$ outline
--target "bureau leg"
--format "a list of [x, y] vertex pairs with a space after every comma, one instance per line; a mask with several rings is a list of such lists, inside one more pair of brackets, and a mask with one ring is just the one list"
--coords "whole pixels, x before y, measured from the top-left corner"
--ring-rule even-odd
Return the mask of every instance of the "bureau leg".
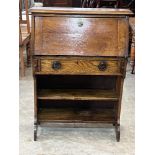
[[36, 121], [34, 124], [34, 141], [38, 140], [37, 139], [37, 130], [38, 126]]
[[116, 137], [117, 142], [121, 141], [120, 140], [120, 124], [115, 124]]

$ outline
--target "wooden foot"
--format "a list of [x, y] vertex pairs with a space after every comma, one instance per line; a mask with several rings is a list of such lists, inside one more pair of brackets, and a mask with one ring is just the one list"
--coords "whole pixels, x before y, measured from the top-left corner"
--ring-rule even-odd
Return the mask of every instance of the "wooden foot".
[[34, 122], [34, 141], [38, 140], [37, 139], [37, 127], [38, 127], [36, 122], [35, 124]]
[[116, 137], [117, 142], [121, 141], [120, 140], [120, 126], [121, 125], [117, 124], [115, 125]]

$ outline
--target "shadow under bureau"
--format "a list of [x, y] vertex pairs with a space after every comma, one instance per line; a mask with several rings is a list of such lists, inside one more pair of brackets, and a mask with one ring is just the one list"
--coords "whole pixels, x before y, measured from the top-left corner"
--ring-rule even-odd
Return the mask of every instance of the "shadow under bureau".
[[121, 103], [123, 87], [123, 82], [125, 77], [128, 51], [129, 31], [128, 17], [133, 13], [131, 11], [123, 9], [114, 9], [66, 8], [53, 8], [47, 7], [37, 8], [31, 8], [32, 16], [32, 38], [31, 42], [33, 54], [33, 65], [34, 87], [34, 119], [34, 141], [37, 137], [37, 128], [40, 123], [45, 122], [81, 123], [110, 123], [116, 128], [116, 138], [118, 142], [120, 138], [120, 119]]

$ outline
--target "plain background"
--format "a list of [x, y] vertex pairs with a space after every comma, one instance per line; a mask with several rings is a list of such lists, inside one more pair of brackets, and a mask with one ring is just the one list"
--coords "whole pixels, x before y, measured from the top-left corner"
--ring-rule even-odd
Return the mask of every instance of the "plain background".
[[[136, 106], [136, 130], [135, 128], [136, 136], [136, 155], [151, 155], [155, 154], [155, 141], [154, 143], [155, 135], [155, 0], [136, 0], [136, 76], [136, 98], [135, 102]], [[0, 154], [7, 155], [18, 155], [19, 153], [19, 92], [19, 65], [18, 32], [19, 28], [18, 19], [19, 15], [18, 10], [19, 5], [18, 0], [11, 1], [1, 0], [0, 17], [0, 127], [0, 141], [1, 143]]]

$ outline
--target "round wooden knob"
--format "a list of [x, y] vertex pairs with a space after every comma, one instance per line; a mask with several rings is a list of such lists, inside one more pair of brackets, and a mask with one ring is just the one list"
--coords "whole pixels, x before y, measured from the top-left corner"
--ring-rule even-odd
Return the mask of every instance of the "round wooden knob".
[[107, 66], [107, 65], [106, 61], [101, 61], [98, 66], [98, 68], [101, 72], [102, 71], [106, 70]]
[[52, 65], [52, 68], [55, 70], [57, 70], [61, 68], [61, 63], [58, 61], [54, 61]]

